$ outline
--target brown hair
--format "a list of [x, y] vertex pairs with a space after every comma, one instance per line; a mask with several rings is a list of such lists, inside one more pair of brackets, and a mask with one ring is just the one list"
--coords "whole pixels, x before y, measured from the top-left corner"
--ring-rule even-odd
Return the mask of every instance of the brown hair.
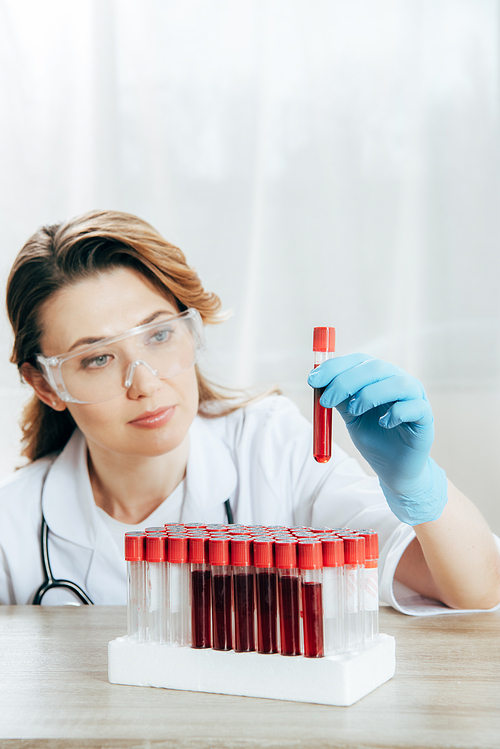
[[[181, 312], [191, 306], [198, 310], [204, 323], [213, 324], [223, 320], [220, 299], [214, 294], [205, 291], [195, 270], [188, 265], [181, 250], [168, 242], [148, 223], [130, 214], [111, 211], [92, 211], [63, 223], [42, 227], [26, 243], [15, 260], [7, 284], [7, 309], [15, 338], [11, 360], [20, 369], [25, 362], [37, 367], [36, 354], [40, 353], [40, 313], [42, 307], [52, 295], [67, 286], [115, 267], [132, 267], [148, 279], [167, 297], [173, 297]], [[25, 407], [21, 421], [24, 448], [21, 454], [32, 461], [62, 449], [69, 439], [75, 427], [75, 422], [67, 409], [59, 412], [46, 405], [35, 395]], [[199, 396], [199, 413], [207, 418], [226, 415], [254, 400], [240, 392], [219, 388], [205, 378], [196, 368]]]

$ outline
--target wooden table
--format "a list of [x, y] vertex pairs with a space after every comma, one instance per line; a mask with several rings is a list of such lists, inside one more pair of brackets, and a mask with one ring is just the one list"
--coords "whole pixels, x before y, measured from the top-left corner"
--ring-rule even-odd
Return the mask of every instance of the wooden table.
[[126, 611], [124, 607], [58, 607], [0, 606], [0, 748], [111, 747], [157, 748], [252, 747], [384, 747], [500, 747], [500, 613], [410, 618], [385, 608], [381, 609], [381, 630], [396, 637], [397, 660], [395, 677], [351, 707], [334, 707], [109, 684], [107, 680], [107, 642], [126, 632]]

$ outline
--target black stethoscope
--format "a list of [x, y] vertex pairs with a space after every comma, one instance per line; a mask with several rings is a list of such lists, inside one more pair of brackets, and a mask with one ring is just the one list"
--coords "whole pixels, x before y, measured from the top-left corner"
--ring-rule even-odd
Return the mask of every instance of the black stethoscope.
[[[93, 605], [93, 602], [86, 592], [74, 582], [67, 580], [54, 578], [51, 568], [48, 549], [48, 537], [49, 529], [42, 510], [41, 535], [41, 557], [44, 576], [44, 581], [39, 587], [34, 596], [32, 605], [40, 605], [43, 597], [49, 590], [58, 588], [68, 590], [75, 594], [83, 604], [88, 604]], [[234, 524], [234, 519], [229, 499], [224, 502], [228, 524]]]

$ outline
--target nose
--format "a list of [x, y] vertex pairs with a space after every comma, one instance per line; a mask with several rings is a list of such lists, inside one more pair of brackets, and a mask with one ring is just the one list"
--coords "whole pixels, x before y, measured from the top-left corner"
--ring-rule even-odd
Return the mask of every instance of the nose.
[[129, 366], [124, 384], [126, 389], [130, 388], [132, 384], [134, 376], [134, 372], [139, 365], [143, 365], [156, 377], [158, 377], [158, 371], [153, 368], [145, 361], [141, 359], [139, 359], [132, 362]]

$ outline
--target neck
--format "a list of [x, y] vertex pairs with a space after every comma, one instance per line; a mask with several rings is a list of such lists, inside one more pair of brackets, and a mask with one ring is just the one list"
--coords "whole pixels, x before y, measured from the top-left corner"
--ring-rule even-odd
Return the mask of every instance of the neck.
[[185, 476], [189, 449], [189, 436], [187, 435], [183, 442], [175, 449], [163, 455], [150, 457], [123, 455], [109, 452], [94, 444], [88, 444], [88, 469], [95, 502], [109, 515], [119, 521], [130, 524], [139, 524], [151, 514], [174, 490]]

